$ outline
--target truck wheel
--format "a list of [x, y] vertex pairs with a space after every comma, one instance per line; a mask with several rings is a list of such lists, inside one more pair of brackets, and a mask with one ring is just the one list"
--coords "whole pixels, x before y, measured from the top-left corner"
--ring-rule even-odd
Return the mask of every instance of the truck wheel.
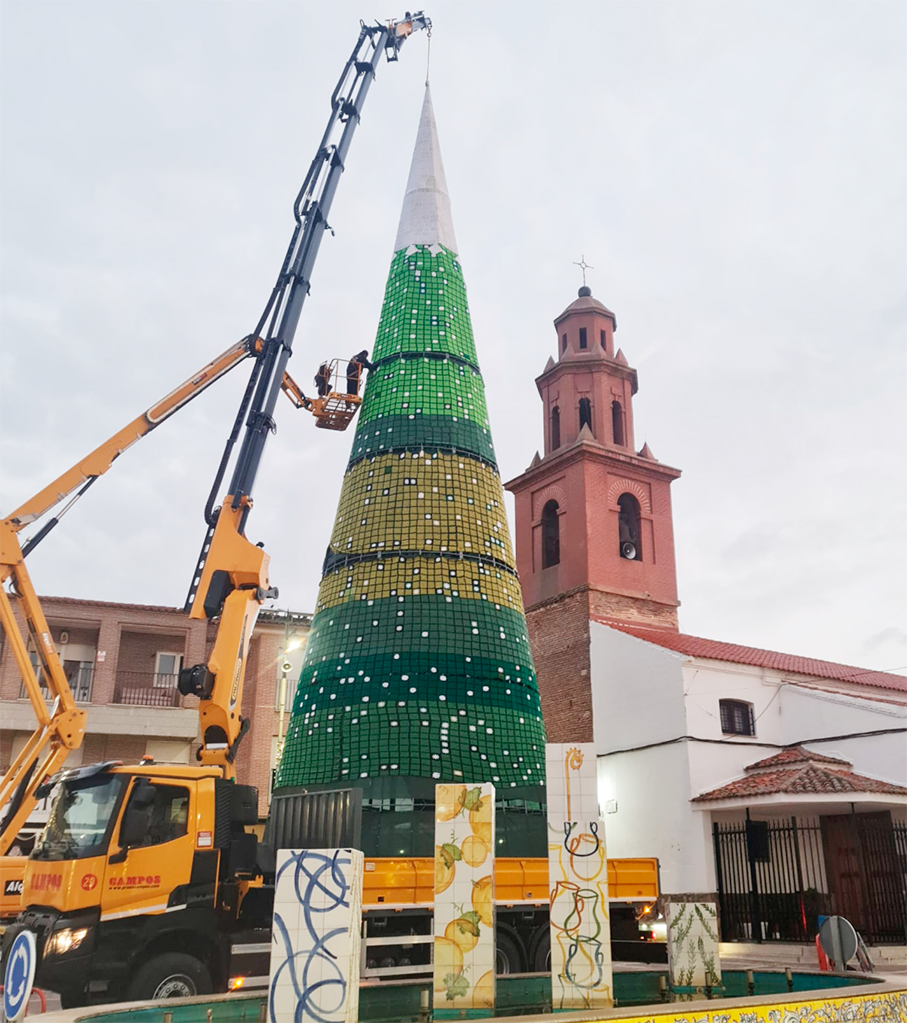
[[87, 1004], [87, 999], [84, 991], [75, 989], [71, 989], [59, 992], [62, 1009], [73, 1009], [82, 1007]]
[[501, 975], [522, 972], [522, 958], [518, 942], [499, 929], [496, 938], [496, 950], [495, 971], [497, 975]]
[[533, 968], [534, 972], [543, 973], [549, 973], [551, 968], [550, 943], [550, 933], [547, 929], [540, 937], [533, 955]]
[[213, 988], [210, 974], [206, 966], [195, 957], [182, 953], [167, 953], [155, 957], [140, 968], [129, 986], [128, 993], [129, 1000], [155, 1000], [186, 997], [211, 993]]

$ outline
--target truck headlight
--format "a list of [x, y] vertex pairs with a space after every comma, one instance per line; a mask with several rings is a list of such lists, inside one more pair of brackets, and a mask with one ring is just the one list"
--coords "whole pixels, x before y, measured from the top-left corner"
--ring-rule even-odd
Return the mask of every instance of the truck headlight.
[[56, 956], [63, 955], [78, 949], [88, 934], [89, 928], [82, 928], [76, 929], [66, 928], [55, 932], [50, 936], [45, 947], [45, 956]]

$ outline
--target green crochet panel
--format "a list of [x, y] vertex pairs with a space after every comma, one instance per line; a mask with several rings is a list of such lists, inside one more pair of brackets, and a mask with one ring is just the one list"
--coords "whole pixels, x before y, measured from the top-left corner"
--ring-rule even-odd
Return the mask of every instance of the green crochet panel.
[[408, 256], [406, 251], [397, 252], [392, 261], [372, 361], [376, 361], [395, 354], [417, 352], [449, 353], [478, 367], [462, 271], [457, 256], [445, 249], [436, 245], [437, 255], [424, 245]]
[[504, 789], [543, 785], [545, 735], [519, 587], [460, 265], [454, 254], [439, 246], [418, 246], [393, 256], [374, 352], [337, 513], [276, 786], [343, 784], [360, 785], [395, 776], [439, 781], [492, 782]]
[[436, 416], [457, 422], [464, 421], [473, 423], [487, 431], [488, 421], [483, 382], [480, 373], [467, 363], [425, 356], [412, 359], [394, 358], [380, 364], [371, 375], [368, 399], [363, 406], [360, 422], [369, 422], [389, 416], [396, 417]]
[[417, 452], [424, 449], [449, 452], [459, 452], [476, 457], [493, 464], [495, 458], [490, 432], [487, 428], [465, 420], [456, 421], [445, 416], [415, 415], [411, 416], [392, 416], [363, 423], [355, 438], [350, 461], [350, 466], [363, 458], [391, 452]]

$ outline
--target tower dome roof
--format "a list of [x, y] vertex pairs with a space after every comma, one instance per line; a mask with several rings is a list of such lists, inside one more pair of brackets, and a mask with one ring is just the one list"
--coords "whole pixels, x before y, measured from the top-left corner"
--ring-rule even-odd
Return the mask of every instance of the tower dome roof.
[[591, 288], [584, 286], [579, 289], [578, 296], [554, 321], [556, 326], [564, 319], [577, 313], [596, 312], [606, 316], [611, 319], [615, 330], [617, 330], [616, 315], [601, 302], [592, 296]]

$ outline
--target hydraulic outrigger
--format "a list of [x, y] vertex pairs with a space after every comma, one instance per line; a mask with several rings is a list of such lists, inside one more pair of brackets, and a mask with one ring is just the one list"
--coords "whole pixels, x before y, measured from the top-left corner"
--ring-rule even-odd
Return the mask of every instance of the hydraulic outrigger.
[[[25, 565], [25, 558], [121, 454], [243, 360], [253, 358], [253, 368], [205, 508], [207, 532], [187, 600], [190, 618], [221, 618], [209, 660], [180, 672], [179, 691], [199, 695], [202, 744], [198, 756], [203, 766], [219, 767], [227, 779], [235, 777], [234, 759], [249, 722], [241, 714], [246, 657], [257, 614], [265, 599], [277, 596], [268, 579], [268, 555], [244, 536], [253, 490], [267, 436], [276, 430], [273, 410], [282, 389], [296, 406], [312, 412], [322, 428], [345, 430], [360, 403], [357, 372], [355, 394], [343, 390], [337, 359], [330, 362], [332, 384], [323, 395], [308, 398], [285, 371], [299, 319], [310, 286], [311, 275], [347, 154], [381, 55], [395, 62], [403, 42], [415, 29], [430, 29], [432, 23], [420, 11], [401, 20], [361, 27], [359, 37], [333, 92], [327, 126], [294, 205], [294, 229], [276, 282], [254, 331], [218, 357], [0, 522], [0, 617], [39, 725], [0, 782], [0, 808], [7, 807], [0, 828], [0, 855], [7, 852], [35, 804], [37, 787], [60, 769], [69, 752], [83, 743], [86, 712], [77, 706], [52, 639], [50, 630]], [[20, 547], [19, 532], [63, 503], [63, 507], [29, 540]], [[226, 498], [215, 507], [223, 479], [241, 432], [243, 436]], [[48, 711], [42, 686], [52, 702]]]

